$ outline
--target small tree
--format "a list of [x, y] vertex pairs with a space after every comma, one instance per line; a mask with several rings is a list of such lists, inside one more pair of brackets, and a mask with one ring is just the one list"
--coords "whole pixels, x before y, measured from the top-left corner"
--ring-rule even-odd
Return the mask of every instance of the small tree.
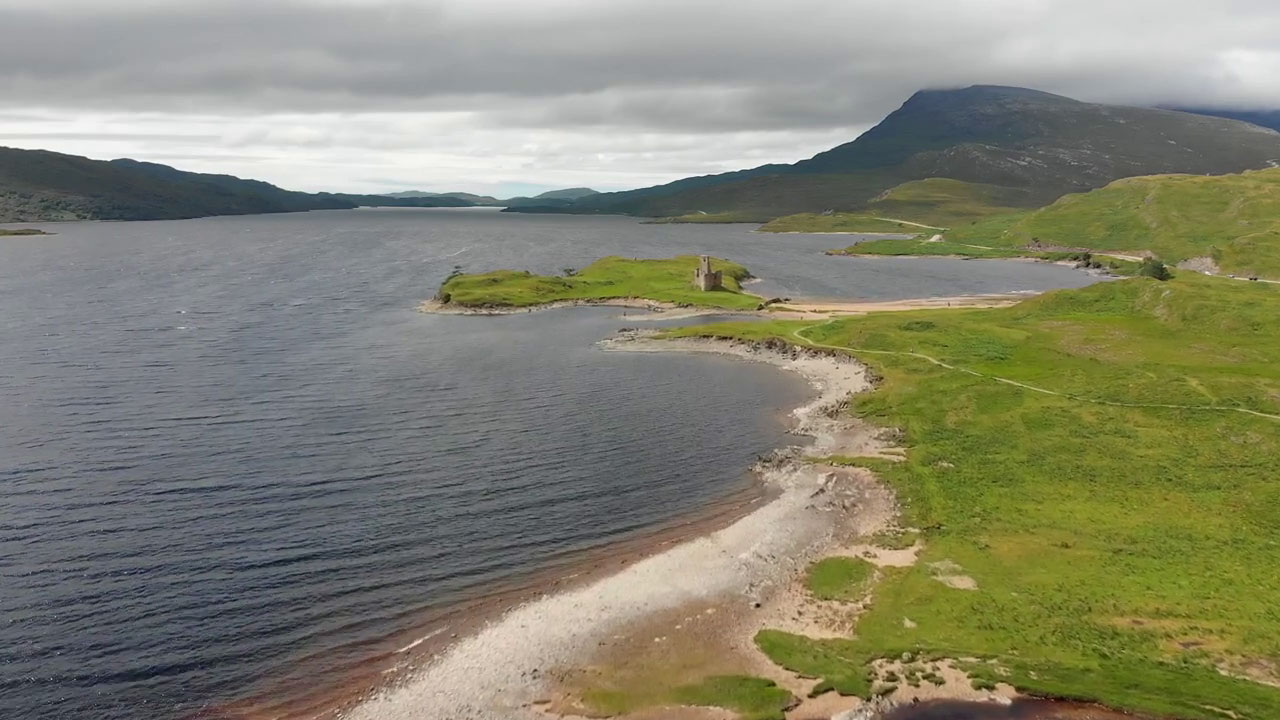
[[1168, 280], [1173, 276], [1165, 264], [1157, 259], [1149, 257], [1144, 259], [1139, 270], [1139, 275], [1153, 278], [1157, 280], [1164, 281]]

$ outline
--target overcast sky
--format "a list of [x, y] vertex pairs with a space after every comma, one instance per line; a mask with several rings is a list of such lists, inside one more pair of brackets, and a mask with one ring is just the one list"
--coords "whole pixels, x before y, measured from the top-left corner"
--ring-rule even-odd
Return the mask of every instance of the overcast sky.
[[0, 0], [0, 145], [49, 149], [101, 158], [130, 157], [263, 179], [297, 190], [463, 190], [501, 194], [579, 185], [615, 190], [772, 162], [790, 162], [854, 138], [921, 88], [995, 83], [1033, 87], [1090, 101], [1280, 108], [1280, 3], [1276, 0], [830, 0], [696, 2], [692, 0], [439, 0]]

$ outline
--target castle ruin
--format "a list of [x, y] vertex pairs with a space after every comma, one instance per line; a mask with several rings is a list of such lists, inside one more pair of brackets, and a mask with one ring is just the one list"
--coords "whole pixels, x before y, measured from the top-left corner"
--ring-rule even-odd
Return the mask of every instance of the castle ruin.
[[701, 255], [694, 276], [694, 286], [702, 291], [711, 291], [721, 289], [722, 285], [722, 271], [712, 271], [710, 257], [707, 255]]

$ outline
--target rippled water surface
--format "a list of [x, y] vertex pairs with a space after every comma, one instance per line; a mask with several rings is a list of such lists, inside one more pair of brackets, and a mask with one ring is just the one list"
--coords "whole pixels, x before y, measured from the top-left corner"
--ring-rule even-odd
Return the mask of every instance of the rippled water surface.
[[56, 237], [0, 238], [0, 693], [8, 717], [115, 718], [176, 717], [237, 696], [304, 656], [395, 631], [412, 616], [573, 552], [631, 535], [740, 489], [754, 455], [786, 442], [779, 415], [803, 397], [803, 384], [766, 367], [707, 357], [603, 352], [593, 343], [627, 322], [616, 309], [581, 309], [492, 318], [426, 316], [413, 310], [457, 265], [469, 271], [514, 266], [552, 272], [609, 254], [656, 257], [695, 251], [731, 257], [765, 278], [759, 291], [793, 296], [893, 298], [1079, 286], [1091, 278], [1064, 268], [1022, 263], [828, 258], [819, 253], [843, 238], [751, 234], [749, 226], [643, 225], [629, 219], [511, 215], [479, 210], [364, 210], [167, 222], [56, 225]]

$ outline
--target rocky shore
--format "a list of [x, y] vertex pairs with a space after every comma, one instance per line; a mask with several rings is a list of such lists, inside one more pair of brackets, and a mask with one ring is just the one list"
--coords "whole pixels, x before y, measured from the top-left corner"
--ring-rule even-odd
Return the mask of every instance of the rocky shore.
[[[776, 621], [792, 612], [794, 583], [811, 560], [852, 539], [890, 525], [897, 509], [892, 494], [866, 472], [807, 462], [808, 454], [896, 454], [879, 433], [842, 413], [851, 394], [871, 387], [865, 368], [850, 358], [786, 346], [697, 340], [657, 341], [638, 331], [603, 342], [610, 351], [706, 351], [767, 363], [801, 374], [815, 386], [815, 397], [792, 413], [794, 432], [811, 438], [807, 444], [778, 451], [757, 466], [762, 482], [774, 490], [774, 498], [725, 528], [665, 550], [583, 587], [538, 598], [512, 610], [438, 654], [407, 681], [367, 699], [344, 715], [352, 720], [393, 720], [427, 717], [475, 720], [545, 719], [548, 706], [570, 707], [563, 681], [590, 658], [616, 644], [622, 644], [655, 620], [685, 613], [691, 608], [739, 610], [721, 615], [751, 618], [753, 624]], [[727, 637], [748, 652], [749, 638]]]

